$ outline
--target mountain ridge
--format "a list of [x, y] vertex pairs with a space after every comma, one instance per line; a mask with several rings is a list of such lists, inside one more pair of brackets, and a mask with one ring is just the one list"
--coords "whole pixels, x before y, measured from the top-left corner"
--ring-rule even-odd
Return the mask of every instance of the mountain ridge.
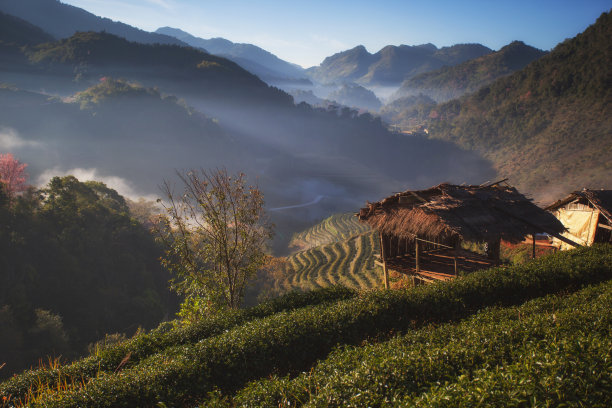
[[585, 187], [594, 188], [612, 188], [611, 177], [612, 165], [609, 160], [612, 155], [612, 87], [609, 68], [612, 64], [612, 55], [609, 44], [612, 37], [612, 13], [603, 14], [582, 33], [561, 43], [548, 54], [533, 62], [523, 69], [500, 79], [470, 95], [434, 107], [429, 116], [429, 133], [432, 137], [454, 142], [463, 147], [477, 151], [492, 161], [500, 174], [507, 177], [520, 189], [534, 192], [541, 201], [552, 201], [556, 197], [567, 192]]
[[419, 74], [403, 81], [399, 90], [393, 95], [394, 99], [422, 94], [430, 97], [439, 102], [443, 102], [459, 97], [464, 94], [473, 92], [501, 77], [523, 68], [528, 64], [546, 54], [546, 52], [527, 45], [520, 41], [514, 41], [495, 52], [451, 66], [445, 66], [437, 70]]
[[97, 16], [81, 8], [62, 3], [57, 0], [0, 0], [0, 11], [16, 16], [38, 27], [52, 35], [57, 39], [67, 38], [78, 32], [94, 31], [98, 32], [103, 31], [125, 38], [130, 41], [148, 44], [165, 44], [183, 45], [187, 44], [173, 37], [145, 31], [121, 22], [114, 21], [110, 19]]
[[444, 65], [455, 65], [470, 59], [490, 53], [492, 50], [480, 44], [458, 44], [448, 47], [437, 48], [434, 44], [424, 44], [415, 46], [401, 45], [397, 46], [391, 45], [386, 46], [374, 54], [369, 53], [363, 45], [359, 45], [351, 49], [340, 52], [328, 57], [318, 66], [305, 70], [311, 78], [321, 83], [348, 82], [354, 82], [364, 85], [381, 85], [385, 86], [398, 85], [406, 78], [439, 68]]
[[240, 43], [235, 43], [231, 41], [220, 37], [208, 39], [204, 39], [193, 35], [180, 29], [169, 27], [160, 27], [155, 32], [161, 34], [172, 36], [192, 46], [204, 49], [211, 54], [222, 56], [231, 60], [237, 63], [264, 80], [293, 79], [305, 78], [304, 72], [302, 68], [279, 58], [275, 55], [263, 49], [252, 44]]

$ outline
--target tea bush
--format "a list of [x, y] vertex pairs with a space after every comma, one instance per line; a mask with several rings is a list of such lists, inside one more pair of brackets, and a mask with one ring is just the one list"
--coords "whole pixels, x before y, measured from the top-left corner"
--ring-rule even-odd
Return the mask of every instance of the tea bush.
[[272, 375], [294, 375], [311, 368], [316, 361], [326, 357], [336, 346], [344, 344], [357, 344], [376, 337], [383, 339], [393, 333], [435, 322], [446, 322], [464, 318], [488, 306], [509, 306], [553, 293], [574, 291], [586, 285], [612, 279], [612, 248], [607, 245], [564, 252], [523, 265], [479, 271], [460, 279], [399, 291], [382, 291], [366, 293], [351, 299], [281, 312], [259, 319], [255, 319], [198, 342], [171, 346], [116, 374], [104, 372], [88, 380], [85, 386], [45, 394], [31, 402], [30, 406], [59, 407], [113, 407], [152, 406], [162, 402], [168, 405], [192, 405], [217, 388], [224, 393], [231, 393], [243, 387], [247, 382]]

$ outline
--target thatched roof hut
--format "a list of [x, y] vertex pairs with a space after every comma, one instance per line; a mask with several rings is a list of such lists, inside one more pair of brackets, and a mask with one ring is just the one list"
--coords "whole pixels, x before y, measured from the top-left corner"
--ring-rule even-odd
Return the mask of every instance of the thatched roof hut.
[[[410, 276], [413, 283], [450, 279], [456, 276], [459, 270], [470, 271], [489, 267], [499, 262], [500, 240], [521, 243], [529, 234], [533, 237], [535, 255], [535, 233], [544, 232], [565, 239], [560, 234], [564, 229], [563, 225], [550, 213], [540, 208], [511, 186], [501, 185], [503, 181], [480, 186], [443, 184], [424, 190], [400, 192], [375, 203], [370, 203], [357, 214], [359, 219], [379, 231], [381, 251], [378, 264], [383, 267], [385, 286], [389, 287], [388, 269]], [[463, 249], [459, 245], [461, 241], [486, 242], [486, 256]]]
[[[591, 245], [596, 242], [612, 242], [612, 190], [596, 190], [584, 189], [581, 191], [576, 191], [563, 198], [545, 208], [549, 211], [564, 225], [567, 230], [563, 235], [568, 238], [583, 245]], [[563, 249], [567, 248], [567, 244], [556, 239], [554, 243]]]
[[511, 242], [522, 242], [527, 235], [542, 232], [557, 234], [563, 231], [563, 225], [550, 214], [537, 206], [514, 188], [497, 184], [483, 186], [467, 185], [453, 185], [445, 183], [425, 190], [400, 192], [375, 203], [368, 203], [368, 207], [360, 209], [359, 218], [383, 234], [395, 236], [408, 240], [418, 237], [450, 243], [458, 240], [477, 241], [483, 242], [502, 239]]

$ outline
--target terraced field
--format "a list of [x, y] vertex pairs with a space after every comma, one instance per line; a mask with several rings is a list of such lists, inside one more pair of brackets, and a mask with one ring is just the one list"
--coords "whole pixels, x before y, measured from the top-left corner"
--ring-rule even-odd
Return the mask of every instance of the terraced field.
[[281, 293], [295, 289], [308, 290], [335, 285], [341, 285], [355, 289], [381, 288], [383, 284], [380, 268], [374, 265], [373, 254], [379, 251], [379, 243], [376, 235], [368, 225], [359, 222], [353, 213], [332, 215], [305, 231], [295, 234], [289, 246], [299, 251], [287, 257], [288, 271], [284, 278], [275, 282], [276, 292]]
[[346, 240], [356, 235], [370, 231], [370, 227], [366, 224], [359, 222], [352, 212], [344, 214], [336, 214], [329, 217], [305, 231], [295, 234], [288, 246], [298, 250], [304, 250], [319, 246], [338, 242]]

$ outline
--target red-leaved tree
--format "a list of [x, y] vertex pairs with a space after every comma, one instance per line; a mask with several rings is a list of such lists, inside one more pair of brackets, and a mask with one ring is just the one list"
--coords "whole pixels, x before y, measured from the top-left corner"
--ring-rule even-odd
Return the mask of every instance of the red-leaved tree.
[[16, 193], [27, 190], [26, 180], [28, 176], [25, 170], [27, 164], [21, 162], [10, 153], [5, 154], [0, 154], [0, 183], [4, 184], [4, 190], [11, 199]]

